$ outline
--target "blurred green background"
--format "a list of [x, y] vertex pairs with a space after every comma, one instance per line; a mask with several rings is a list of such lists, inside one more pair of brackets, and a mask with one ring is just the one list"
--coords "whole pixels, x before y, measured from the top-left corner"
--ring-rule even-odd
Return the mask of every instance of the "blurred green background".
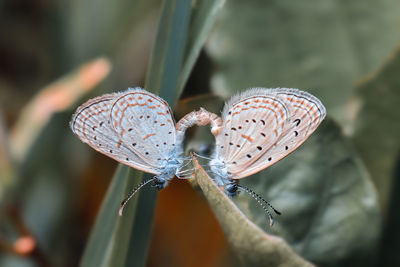
[[[400, 140], [400, 2], [393, 0], [327, 0], [281, 1], [199, 0], [142, 0], [92, 1], [0, 0], [0, 266], [310, 266], [400, 266], [400, 234], [397, 207], [400, 200]], [[142, 180], [142, 173], [119, 165], [114, 161], [96, 152], [73, 136], [68, 123], [76, 107], [92, 97], [137, 86], [144, 87], [166, 99], [175, 111], [176, 121], [192, 110], [202, 107], [219, 114], [227, 97], [250, 87], [285, 87], [305, 90], [317, 96], [327, 108], [328, 117], [304, 145], [277, 164], [241, 182], [263, 196], [282, 212], [273, 228], [268, 228], [268, 219], [255, 201], [243, 194], [232, 200], [200, 183], [175, 179], [168, 187], [158, 193], [154, 188], [144, 188], [127, 207], [127, 213], [120, 219], [117, 212], [120, 202], [129, 190]], [[192, 128], [187, 135], [186, 150], [196, 150], [206, 155], [212, 151], [213, 139], [207, 127]]]

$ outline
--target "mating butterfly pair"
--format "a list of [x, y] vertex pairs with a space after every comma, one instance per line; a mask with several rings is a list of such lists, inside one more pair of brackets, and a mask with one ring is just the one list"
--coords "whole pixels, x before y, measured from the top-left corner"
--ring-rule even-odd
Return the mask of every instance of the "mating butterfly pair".
[[[104, 95], [90, 100], [78, 108], [70, 123], [72, 130], [82, 141], [98, 151], [126, 165], [156, 175], [151, 179], [145, 181], [135, 188], [121, 204], [120, 216], [128, 200], [145, 184], [153, 182], [158, 189], [163, 189], [174, 176], [181, 178], [185, 176], [185, 171], [182, 171], [186, 159], [183, 155], [183, 140], [186, 129], [194, 125], [211, 125], [211, 131], [216, 139], [215, 151], [209, 164], [215, 183], [224, 187], [227, 194], [231, 196], [236, 195], [239, 188], [274, 208], [252, 191], [238, 184], [238, 180], [253, 174], [273, 164], [293, 151], [307, 139], [325, 117], [326, 111], [321, 102], [309, 93], [294, 89], [276, 89], [254, 88], [232, 97], [226, 104], [220, 117], [203, 109], [186, 114], [176, 125], [169, 105], [159, 97], [138, 87], [124, 92]], [[273, 221], [268, 210], [263, 206], [270, 218], [271, 225]]]

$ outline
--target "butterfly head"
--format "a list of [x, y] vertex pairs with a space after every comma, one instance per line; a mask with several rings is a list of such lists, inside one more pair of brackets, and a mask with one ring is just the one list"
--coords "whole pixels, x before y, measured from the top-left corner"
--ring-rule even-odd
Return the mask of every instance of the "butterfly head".
[[225, 186], [225, 190], [226, 194], [230, 197], [233, 197], [239, 194], [238, 187], [237, 180], [231, 180], [230, 183]]
[[165, 179], [161, 177], [157, 177], [154, 179], [153, 186], [154, 187], [155, 187], [159, 190], [160, 190], [164, 188], [168, 185], [168, 180]]

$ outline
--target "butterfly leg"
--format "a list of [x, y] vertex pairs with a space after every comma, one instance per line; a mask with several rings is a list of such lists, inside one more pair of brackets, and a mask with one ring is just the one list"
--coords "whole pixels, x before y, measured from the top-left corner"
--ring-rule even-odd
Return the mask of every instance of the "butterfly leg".
[[153, 182], [152, 187], [156, 187], [159, 191], [160, 190], [166, 187], [168, 183], [166, 179], [160, 177], [156, 177]]

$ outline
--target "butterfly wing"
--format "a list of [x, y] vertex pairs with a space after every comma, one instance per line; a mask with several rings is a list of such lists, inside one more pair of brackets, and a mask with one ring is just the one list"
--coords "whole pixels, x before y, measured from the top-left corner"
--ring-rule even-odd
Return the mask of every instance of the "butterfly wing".
[[151, 168], [149, 166], [144, 160], [139, 157], [127, 146], [122, 142], [120, 137], [111, 125], [110, 112], [113, 102], [124, 93], [118, 93], [114, 94], [108, 94], [89, 100], [78, 108], [69, 124], [72, 130], [79, 138], [82, 142], [86, 143], [97, 151], [106, 155], [122, 163], [134, 168], [147, 172], [155, 174], [159, 174], [159, 171]]
[[168, 160], [174, 157], [176, 138], [175, 122], [172, 116], [172, 112], [168, 104], [163, 100], [157, 96], [141, 89], [135, 89], [126, 92], [115, 100], [111, 108], [111, 122], [115, 130], [121, 138], [122, 142], [128, 147], [143, 161], [152, 168], [162, 170]]
[[[275, 163], [292, 152], [306, 140], [322, 121], [326, 114], [326, 110], [320, 101], [315, 97], [308, 93], [295, 89], [273, 89], [255, 88], [247, 91], [243, 94], [233, 98], [228, 104], [224, 110], [224, 122], [225, 126], [222, 134], [227, 134], [232, 136], [225, 141], [231, 148], [231, 150], [225, 150], [221, 155], [229, 171], [234, 179], [244, 178], [261, 170]], [[238, 132], [240, 125], [241, 127], [242, 132]], [[231, 130], [235, 128], [238, 130]]]

